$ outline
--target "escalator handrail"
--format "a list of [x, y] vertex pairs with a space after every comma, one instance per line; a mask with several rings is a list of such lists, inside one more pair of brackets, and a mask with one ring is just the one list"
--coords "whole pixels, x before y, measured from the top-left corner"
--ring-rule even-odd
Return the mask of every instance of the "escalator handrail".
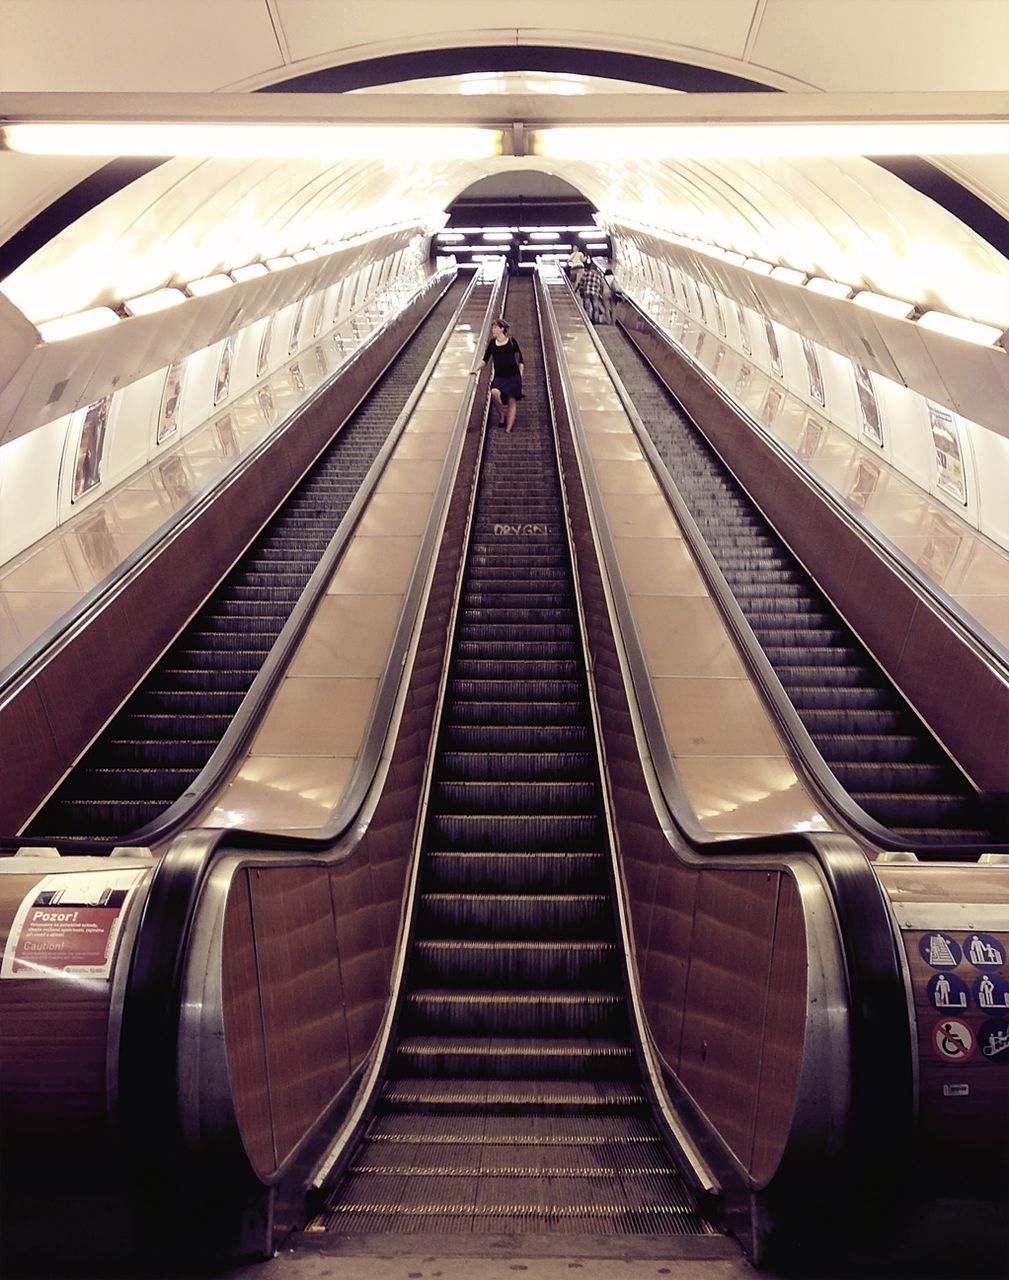
[[[376, 776], [399, 684], [407, 675], [400, 661], [389, 660], [377, 700], [389, 714], [373, 716], [361, 756], [370, 763], [361, 769], [354, 810], [347, 801], [339, 808], [340, 823], [331, 823], [324, 837], [288, 836], [233, 827], [189, 830], [178, 835], [155, 866], [147, 890], [128, 963], [119, 1031], [117, 1121], [130, 1169], [145, 1200], [155, 1198], [168, 1170], [173, 1168], [179, 1139], [178, 1087], [177, 1076], [182, 997], [190, 940], [204, 889], [217, 862], [240, 847], [247, 862], [257, 854], [268, 861], [297, 858], [300, 863], [343, 861], [351, 856], [364, 830], [357, 821]], [[424, 593], [411, 585], [412, 620], [404, 607], [396, 637], [397, 652], [404, 652], [417, 621]], [[452, 434], [453, 443], [466, 428], [480, 379], [468, 382]], [[448, 499], [442, 483], [421, 546], [437, 551], [440, 509]], [[479, 338], [486, 339], [502, 285], [500, 280], [491, 295]], [[449, 474], [448, 462], [457, 450], [449, 448], [445, 474]], [[428, 576], [420, 572], [418, 559], [417, 583]]]
[[[888, 1169], [887, 1177], [899, 1177], [895, 1169], [902, 1155], [909, 1153], [914, 1111], [914, 1048], [902, 954], [888, 900], [867, 858], [849, 837], [835, 833], [789, 833], [715, 839], [702, 833], [693, 819], [684, 822], [683, 813], [692, 813], [669, 759], [669, 770], [659, 784], [665, 812], [657, 815], [664, 828], [674, 830], [690, 852], [721, 863], [737, 859], [768, 861], [798, 855], [813, 858], [820, 871], [832, 906], [844, 962], [849, 1001], [852, 1101], [846, 1156], [850, 1172]], [[598, 490], [585, 463], [587, 448], [549, 290], [542, 290], [566, 409], [599, 551], [599, 569], [611, 590], [619, 573], [606, 538], [597, 536], [607, 528]], [[615, 641], [622, 646], [632, 672], [632, 698], [650, 686], [624, 591], [611, 591]], [[668, 754], [655, 707], [651, 720], [641, 708], [649, 751]]]
[[[383, 444], [299, 598], [211, 757], [185, 791], [152, 821], [125, 835], [111, 839], [73, 839], [74, 852], [107, 853], [111, 847], [149, 847], [161, 845], [184, 829], [195, 811], [204, 806], [252, 737], [296, 647], [304, 633], [334, 571], [347, 548], [357, 524], [413, 408], [475, 284], [474, 275], [409, 398]], [[392, 658], [402, 658], [406, 642], [402, 631], [410, 609], [416, 607], [422, 576], [415, 571], [407, 592], [387, 668], [380, 682], [375, 714], [390, 714], [395, 695], [382, 696], [387, 688], [386, 675], [396, 670]], [[428, 563], [434, 536], [430, 521], [423, 535], [416, 565]], [[364, 749], [344, 798], [347, 803], [359, 798]], [[9, 842], [19, 848], [58, 843], [52, 837], [21, 837]], [[432, 510], [439, 510], [445, 483], [443, 474]], [[329, 845], [328, 833], [320, 838], [323, 845]], [[365, 750], [372, 738], [370, 730], [365, 739]], [[283, 500], [289, 499], [300, 480]]]
[[[1009, 846], [991, 842], [980, 844], [930, 842], [925, 844], [907, 840], [882, 825], [856, 803], [831, 770], [810, 735], [738, 603], [717, 562], [623, 384], [609, 356], [593, 329], [591, 336], [642, 448], [677, 520], [710, 593], [729, 626], [741, 654], [759, 686], [778, 727], [792, 749], [793, 756], [802, 773], [844, 823], [875, 847], [883, 851], [926, 853], [932, 860], [948, 852], [958, 857], [1009, 850]], [[642, 712], [650, 728], [649, 736], [653, 751], [656, 735], [661, 744], [654, 755], [662, 783], [672, 794], [680, 791], [661, 729], [661, 719], [646, 676]], [[630, 612], [619, 570], [611, 580], [629, 616]], [[690, 414], [680, 405], [680, 412], [703, 435]], [[605, 548], [611, 564], [617, 564], [611, 543]], [[604, 526], [601, 539], [608, 543], [609, 535]], [[731, 474], [733, 469], [720, 458]]]
[[[299, 403], [277, 421], [265, 436], [246, 452], [241, 453], [230, 467], [207, 488], [199, 491], [152, 533], [122, 559], [113, 572], [82, 595], [76, 605], [52, 624], [0, 672], [0, 695], [10, 697], [35, 676], [39, 668], [53, 653], [76, 637], [102, 609], [142, 572], [164, 546], [195, 523], [218, 497], [223, 487], [231, 484], [277, 445], [281, 437], [324, 395], [331, 390], [335, 380], [346, 375], [382, 337], [388, 325], [383, 325], [356, 348]], [[425, 291], [439, 291], [443, 282], [447, 287], [450, 268], [429, 275], [404, 306], [410, 305]], [[310, 346], [272, 373], [270, 378], [304, 357]], [[373, 300], [367, 299], [339, 322], [344, 325]], [[313, 346], [329, 338], [328, 334], [313, 341]]]
[[734, 399], [724, 386], [631, 297], [623, 293], [623, 301], [635, 314], [637, 320], [663, 343], [673, 349], [740, 420], [786, 465], [809, 486], [815, 488], [834, 516], [851, 528], [862, 540], [870, 544], [881, 559], [919, 596], [928, 600], [932, 609], [941, 612], [960, 641], [1004, 679], [1009, 678], [1009, 649], [939, 584], [925, 575], [915, 562], [851, 505], [825, 480], [816, 475], [744, 405]]

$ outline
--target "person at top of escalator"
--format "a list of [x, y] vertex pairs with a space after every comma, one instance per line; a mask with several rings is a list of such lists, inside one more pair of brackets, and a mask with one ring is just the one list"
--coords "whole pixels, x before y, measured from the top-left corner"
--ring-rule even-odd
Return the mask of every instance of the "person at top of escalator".
[[518, 403], [522, 398], [523, 357], [517, 340], [510, 336], [510, 325], [502, 317], [492, 322], [491, 333], [481, 364], [469, 372], [475, 377], [492, 358], [494, 363], [494, 375], [491, 384], [492, 416], [499, 427], [504, 422], [506, 432], [511, 434], [515, 421]]

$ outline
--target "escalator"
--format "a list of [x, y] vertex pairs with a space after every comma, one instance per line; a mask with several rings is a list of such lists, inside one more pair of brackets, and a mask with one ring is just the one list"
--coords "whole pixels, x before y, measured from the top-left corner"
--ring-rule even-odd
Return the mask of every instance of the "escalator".
[[615, 326], [600, 326], [596, 331], [653, 442], [751, 628], [824, 761], [853, 800], [868, 815], [912, 848], [960, 845], [982, 847], [1008, 838], [994, 808], [986, 804], [775, 532], [629, 338]]
[[279, 510], [26, 828], [24, 836], [65, 840], [122, 838], [156, 820], [188, 787], [204, 767], [227, 730], [434, 351], [468, 284], [458, 280], [435, 306], [396, 359]]
[[507, 315], [526, 353], [524, 396], [514, 434], [488, 428], [442, 713], [404, 993], [386, 1076], [362, 1141], [345, 1162], [312, 1228], [339, 1233], [400, 1232], [539, 1232], [712, 1235], [655, 1126], [627, 1011], [623, 958], [612, 897], [610, 864], [565, 523], [544, 379], [534, 342], [535, 320], [531, 283], [512, 284]]

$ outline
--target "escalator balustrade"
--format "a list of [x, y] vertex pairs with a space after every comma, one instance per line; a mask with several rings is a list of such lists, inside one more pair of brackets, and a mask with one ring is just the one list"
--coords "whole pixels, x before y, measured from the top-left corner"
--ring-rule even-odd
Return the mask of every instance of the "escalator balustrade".
[[221, 741], [435, 349], [467, 285], [457, 281], [438, 302], [393, 363], [285, 503], [28, 826], [24, 835], [65, 839], [123, 837], [157, 819], [192, 783]]
[[535, 349], [531, 284], [512, 284], [507, 314], [526, 354], [525, 395], [514, 434], [488, 428], [438, 745], [408, 971], [391, 1063], [367, 1131], [314, 1225], [333, 1232], [572, 1232], [710, 1234], [651, 1119], [626, 1009], [622, 958], [615, 925], [591, 721], [544, 378]]
[[635, 407], [750, 626], [823, 759], [850, 796], [871, 817], [910, 845], [982, 845], [1007, 839], [977, 793], [772, 528], [629, 339], [613, 325], [596, 330]]

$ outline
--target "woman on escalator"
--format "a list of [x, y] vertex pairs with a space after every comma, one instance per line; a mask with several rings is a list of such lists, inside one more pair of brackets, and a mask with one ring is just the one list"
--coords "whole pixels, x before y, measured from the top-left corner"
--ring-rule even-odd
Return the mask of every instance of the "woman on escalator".
[[474, 376], [478, 375], [490, 358], [494, 360], [494, 377], [491, 384], [492, 412], [499, 427], [504, 421], [506, 433], [511, 433], [516, 419], [518, 401], [522, 399], [523, 358], [518, 342], [509, 336], [510, 326], [502, 317], [492, 322], [491, 335], [481, 364], [469, 372]]

